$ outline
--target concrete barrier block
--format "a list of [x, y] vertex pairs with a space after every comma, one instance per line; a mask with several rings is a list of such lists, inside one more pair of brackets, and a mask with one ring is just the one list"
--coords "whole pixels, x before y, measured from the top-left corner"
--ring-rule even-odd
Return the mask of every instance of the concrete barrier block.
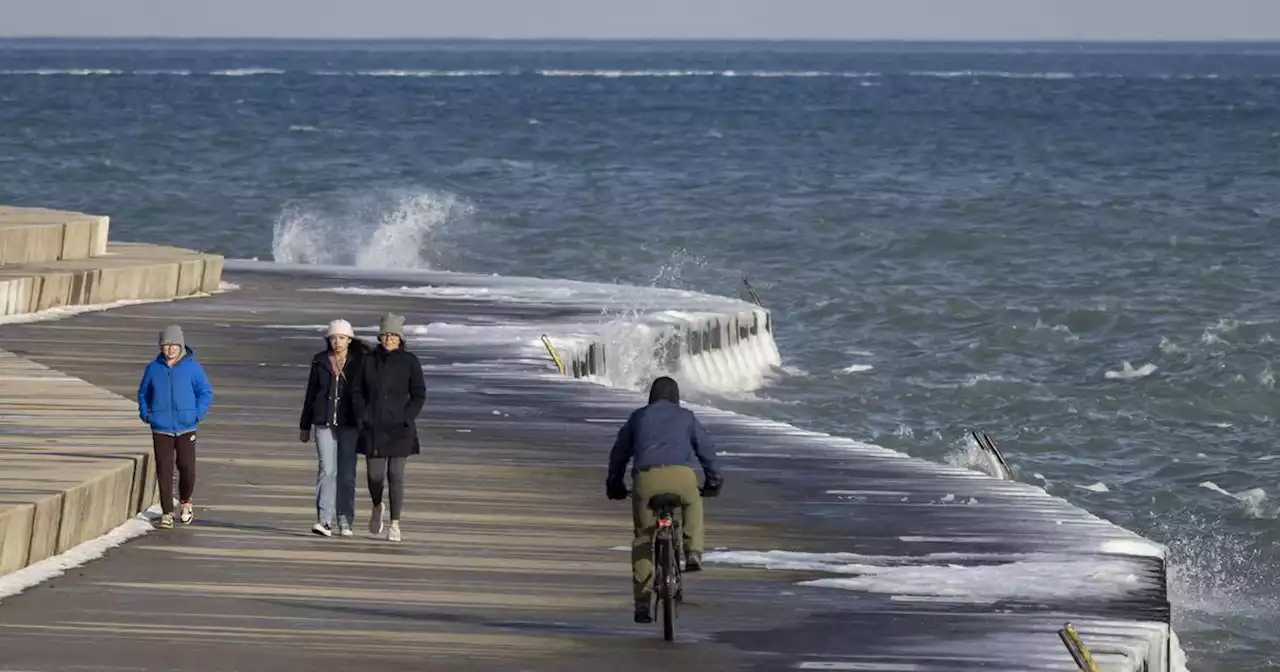
[[24, 504], [0, 510], [0, 576], [23, 568], [28, 564], [35, 506], [30, 504]]
[[173, 298], [180, 295], [178, 291], [180, 272], [180, 264], [176, 262], [160, 263], [147, 267], [143, 267], [140, 294], [137, 298], [160, 299]]
[[94, 528], [93, 512], [98, 498], [103, 492], [104, 474], [86, 474], [75, 483], [67, 483], [63, 492], [62, 507], [54, 550], [55, 555], [64, 552], [90, 537], [89, 531]]
[[174, 298], [178, 285], [179, 265], [173, 262], [163, 263], [109, 266], [101, 268], [98, 273], [98, 280], [94, 289], [92, 303], [107, 303], [121, 300]]
[[32, 292], [31, 288], [34, 283], [34, 278], [13, 278], [5, 280], [0, 280], [0, 315], [13, 315], [30, 312]]
[[127, 515], [129, 497], [132, 491], [133, 473], [132, 461], [115, 460], [111, 462], [104, 462], [103, 466], [114, 465], [87, 477], [81, 482], [67, 488], [63, 495], [62, 519], [58, 534], [56, 552], [61, 553], [79, 544], [102, 535], [120, 523]]
[[95, 219], [92, 227], [93, 235], [91, 243], [90, 256], [94, 257], [105, 255], [107, 250], [107, 246], [110, 224], [110, 219], [106, 216], [102, 216]]
[[61, 256], [63, 241], [63, 227], [61, 223], [46, 223], [28, 224], [19, 223], [7, 224], [0, 221], [0, 265], [42, 263], [57, 261]]
[[62, 247], [59, 258], [63, 260], [86, 259], [91, 256], [94, 242], [96, 220], [92, 218], [80, 218], [67, 221], [63, 225]]
[[63, 504], [63, 493], [53, 493], [34, 502], [34, 508], [29, 546], [30, 548], [28, 564], [38, 562], [51, 557], [56, 554], [59, 535], [59, 527], [62, 516]]
[[73, 302], [71, 292], [74, 279], [79, 273], [51, 273], [34, 278], [39, 286], [34, 307], [36, 311], [67, 305]]
[[3, 243], [0, 247], [0, 265], [28, 263], [32, 261], [43, 261], [38, 249], [43, 246], [41, 238], [53, 229], [43, 227], [9, 226], [2, 234]]
[[109, 474], [106, 496], [100, 500], [102, 505], [98, 509], [98, 527], [89, 538], [97, 537], [113, 529], [124, 521], [136, 514], [137, 510], [133, 508], [135, 475], [137, 470], [137, 461], [134, 456], [120, 455], [112, 462], [118, 466]]
[[208, 293], [218, 290], [221, 282], [221, 276], [224, 264], [224, 257], [217, 255], [205, 255], [204, 274], [203, 280], [201, 286], [201, 290]]
[[125, 514], [130, 517], [141, 511], [145, 510], [158, 501], [156, 489], [156, 480], [151, 455], [146, 453], [139, 453], [131, 456], [134, 463], [130, 499], [130, 508]]
[[70, 302], [74, 305], [82, 305], [90, 303], [92, 298], [93, 292], [99, 280], [99, 269], [90, 269], [76, 273], [73, 278], [70, 294]]
[[89, 292], [89, 297], [86, 303], [95, 304], [107, 303], [117, 300], [117, 296], [130, 294], [127, 284], [129, 277], [118, 269], [98, 269], [92, 287]]
[[177, 286], [177, 296], [190, 296], [200, 291], [203, 284], [206, 263], [204, 259], [197, 258], [179, 262], [179, 276]]
[[[163, 300], [193, 296], [202, 292], [215, 292], [221, 282], [223, 258], [178, 248], [139, 243], [111, 243], [102, 258], [68, 259], [45, 263], [13, 265], [0, 268], [0, 315], [22, 314], [68, 305], [101, 304], [131, 300]], [[76, 236], [96, 226], [101, 230], [107, 225], [94, 218], [81, 218], [87, 223], [77, 229], [75, 224], [58, 223]]]

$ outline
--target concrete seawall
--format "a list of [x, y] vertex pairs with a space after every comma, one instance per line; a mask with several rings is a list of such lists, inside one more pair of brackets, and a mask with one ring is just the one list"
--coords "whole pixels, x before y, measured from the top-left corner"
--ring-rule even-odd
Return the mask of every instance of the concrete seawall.
[[619, 351], [638, 346], [652, 352], [654, 360], [662, 363], [663, 368], [701, 387], [713, 389], [741, 389], [757, 386], [764, 371], [781, 365], [781, 357], [774, 338], [772, 314], [762, 308], [730, 312], [682, 314], [666, 323], [649, 325], [646, 342], [622, 344], [602, 338], [572, 340], [552, 346], [564, 367], [563, 373], [568, 376], [604, 383], [624, 376], [626, 353]]
[[[0, 577], [63, 552], [107, 532], [155, 502], [155, 481], [147, 430], [138, 420], [135, 402], [0, 349]], [[175, 247], [109, 241], [109, 217], [47, 209], [0, 206], [0, 322], [55, 308], [109, 304], [123, 301], [162, 300], [208, 295], [219, 288], [224, 258]], [[22, 347], [21, 341], [9, 339], [4, 345]]]
[[79, 544], [102, 535], [155, 502], [155, 479], [148, 445], [133, 401], [0, 349], [0, 487], [0, 576], [66, 551]]
[[158, 300], [187, 297], [215, 291], [220, 285], [223, 257], [174, 247], [135, 243], [108, 242], [109, 218], [102, 216], [29, 208], [0, 207], [0, 317], [18, 315], [67, 306], [92, 305], [134, 300]]
[[42, 263], [90, 258], [105, 254], [109, 228], [109, 217], [37, 208], [19, 208], [0, 205], [0, 265]]

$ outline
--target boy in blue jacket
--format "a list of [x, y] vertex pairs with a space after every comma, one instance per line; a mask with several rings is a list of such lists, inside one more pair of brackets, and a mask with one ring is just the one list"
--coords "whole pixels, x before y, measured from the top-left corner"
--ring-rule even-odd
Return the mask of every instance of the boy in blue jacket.
[[195, 483], [195, 454], [197, 426], [207, 415], [213, 400], [212, 386], [192, 348], [185, 346], [182, 328], [171, 324], [163, 330], [159, 338], [160, 352], [145, 368], [137, 395], [140, 418], [151, 427], [162, 515], [157, 527], [173, 528], [173, 475], [175, 460], [179, 475], [180, 520], [185, 524], [192, 522], [194, 513], [191, 501]]

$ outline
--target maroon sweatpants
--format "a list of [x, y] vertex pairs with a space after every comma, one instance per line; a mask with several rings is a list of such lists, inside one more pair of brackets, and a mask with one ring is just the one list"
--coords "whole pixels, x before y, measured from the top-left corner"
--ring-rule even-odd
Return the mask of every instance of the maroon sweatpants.
[[179, 478], [179, 501], [189, 502], [193, 494], [196, 475], [196, 432], [193, 431], [176, 436], [172, 436], [153, 432], [153, 446], [158, 484], [160, 492], [160, 501], [163, 513], [172, 514], [174, 509], [173, 498], [173, 474], [175, 466], [175, 457]]

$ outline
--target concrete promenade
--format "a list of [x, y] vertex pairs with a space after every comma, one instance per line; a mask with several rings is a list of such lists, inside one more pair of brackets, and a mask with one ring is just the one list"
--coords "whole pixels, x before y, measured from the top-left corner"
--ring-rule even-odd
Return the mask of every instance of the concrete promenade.
[[[1128, 595], [998, 600], [990, 604], [898, 600], [887, 594], [799, 587], [796, 582], [828, 574], [713, 565], [690, 580], [677, 643], [664, 643], [658, 627], [631, 624], [627, 553], [629, 518], [625, 504], [603, 499], [604, 466], [614, 431], [639, 395], [572, 381], [542, 380], [455, 365], [457, 354], [428, 344], [417, 351], [427, 366], [428, 403], [419, 423], [425, 453], [410, 462], [402, 544], [373, 539], [361, 528], [369, 510], [360, 465], [356, 537], [323, 539], [307, 532], [314, 519], [315, 447], [297, 442], [297, 416], [309, 357], [323, 345], [318, 332], [296, 329], [343, 316], [361, 328], [391, 309], [416, 324], [484, 317], [520, 320], [523, 309], [505, 316], [495, 303], [342, 295], [308, 290], [340, 284], [330, 279], [237, 271], [227, 276], [240, 290], [192, 301], [132, 306], [46, 323], [0, 326], [0, 343], [14, 354], [129, 397], [164, 325], [179, 322], [215, 385], [214, 411], [201, 433], [195, 524], [151, 533], [74, 572], [0, 603], [0, 670], [556, 670], [749, 669], [1076, 670], [1054, 631], [1070, 619], [1097, 648], [1131, 652], [1154, 639], [1169, 616], [1161, 559], [1135, 559], [1154, 588]], [[953, 551], [1068, 552], [1090, 538], [1126, 538], [1085, 513], [1030, 496], [1029, 487], [917, 467], [909, 460], [801, 451], [790, 437], [715, 418], [707, 423], [723, 448], [749, 446], [764, 453], [731, 461], [725, 495], [709, 504], [709, 545], [734, 549], [853, 552], [904, 556]], [[833, 503], [819, 495], [832, 487], [867, 493], [895, 490], [893, 499]], [[982, 499], [982, 507], [921, 506], [945, 495]], [[145, 447], [145, 427], [119, 429]], [[1118, 654], [1101, 658], [1123, 670]], [[907, 544], [913, 534], [937, 540]]]

